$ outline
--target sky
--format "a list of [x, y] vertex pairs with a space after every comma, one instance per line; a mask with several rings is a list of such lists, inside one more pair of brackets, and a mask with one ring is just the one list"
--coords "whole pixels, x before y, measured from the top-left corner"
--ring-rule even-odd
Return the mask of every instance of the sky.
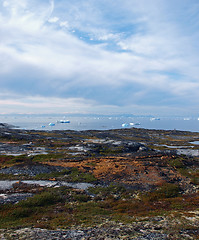
[[163, 115], [167, 116], [180, 115], [199, 115], [199, 46], [198, 42], [199, 36], [199, 0], [79, 0], [0, 0], [0, 114], [15, 113], [63, 113], [120, 114], [126, 113], [138, 115]]

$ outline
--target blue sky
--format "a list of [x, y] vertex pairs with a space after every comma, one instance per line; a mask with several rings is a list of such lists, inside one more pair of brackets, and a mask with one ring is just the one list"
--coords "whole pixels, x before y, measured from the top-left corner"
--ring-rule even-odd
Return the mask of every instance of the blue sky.
[[199, 0], [78, 0], [0, 0], [0, 113], [91, 113], [112, 114], [121, 113], [167, 115], [199, 115], [199, 47], [198, 43], [199, 35]]

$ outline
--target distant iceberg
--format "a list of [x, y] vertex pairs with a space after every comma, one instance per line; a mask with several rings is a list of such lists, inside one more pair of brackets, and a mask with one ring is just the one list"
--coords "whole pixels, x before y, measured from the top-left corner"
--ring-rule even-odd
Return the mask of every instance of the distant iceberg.
[[53, 123], [49, 123], [49, 126], [55, 126], [55, 124]]
[[152, 117], [154, 118], [150, 118], [150, 121], [159, 120], [160, 120], [160, 118], [156, 118]]
[[122, 127], [127, 128], [125, 127], [129, 127], [129, 124], [125, 123], [124, 124], [123, 122]]
[[70, 123], [70, 120], [60, 120], [56, 122], [63, 123]]

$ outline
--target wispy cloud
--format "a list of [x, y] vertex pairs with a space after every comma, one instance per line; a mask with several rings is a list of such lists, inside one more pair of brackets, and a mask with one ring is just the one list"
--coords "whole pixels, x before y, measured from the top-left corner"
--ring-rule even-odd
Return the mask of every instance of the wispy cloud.
[[[197, 43], [198, 39], [199, 5], [196, 0], [184, 1], [163, 0], [159, 1], [135, 0], [129, 1], [123, 0], [100, 0], [54, 1], [24, 0], [20, 1], [12, 0], [0, 0], [0, 85], [3, 92], [32, 99], [30, 107], [34, 108], [34, 101], [40, 98], [53, 99], [63, 99], [66, 110], [75, 103], [69, 99], [84, 99], [87, 110], [98, 106], [98, 111], [107, 112], [106, 106], [116, 107], [120, 111], [132, 111], [132, 104], [139, 106], [139, 104], [148, 106], [149, 111], [157, 106], [179, 108], [183, 106], [184, 101], [194, 107], [198, 106], [199, 102], [197, 96], [199, 88], [198, 49]], [[26, 108], [25, 102], [18, 98], [18, 106]], [[10, 108], [14, 99], [11, 95]], [[13, 111], [17, 106], [13, 104]], [[1, 106], [7, 103], [2, 101]]]

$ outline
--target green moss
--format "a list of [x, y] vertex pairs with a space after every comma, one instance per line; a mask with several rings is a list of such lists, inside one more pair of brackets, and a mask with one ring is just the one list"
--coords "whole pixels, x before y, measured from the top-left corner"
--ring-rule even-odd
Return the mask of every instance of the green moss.
[[18, 174], [20, 175], [6, 174], [0, 173], [0, 180], [9, 180], [7, 179], [12, 180], [14, 180], [25, 179], [23, 178], [27, 179], [30, 177], [28, 175]]
[[44, 179], [42, 180], [52, 178], [57, 178], [62, 177], [69, 174], [70, 171], [68, 170], [63, 170], [61, 171], [57, 172], [59, 171], [49, 173], [45, 173], [37, 174], [34, 178], [34, 179], [39, 180]]
[[27, 164], [41, 162], [46, 162], [59, 159], [64, 159], [64, 154], [59, 153], [59, 154], [54, 153], [52, 154], [41, 154], [33, 156], [28, 157], [27, 155], [13, 156], [0, 156], [1, 167], [10, 166], [18, 164]]
[[34, 179], [38, 179], [36, 180], [43, 179], [55, 178], [58, 180], [62, 180], [72, 182], [85, 182], [90, 183], [95, 182], [98, 180], [90, 173], [86, 173], [81, 171], [77, 168], [72, 168], [69, 170], [66, 169], [59, 172], [45, 173], [39, 174], [34, 177]]
[[28, 162], [31, 160], [25, 155], [20, 155], [18, 156], [11, 156], [7, 157], [7, 159], [4, 163], [4, 165], [8, 166], [9, 165], [21, 164], [22, 163]]
[[31, 156], [32, 162], [47, 162], [52, 160], [63, 159], [64, 159], [64, 155], [60, 153], [50, 153], [48, 154], [42, 154], [36, 155], [32, 157]]

